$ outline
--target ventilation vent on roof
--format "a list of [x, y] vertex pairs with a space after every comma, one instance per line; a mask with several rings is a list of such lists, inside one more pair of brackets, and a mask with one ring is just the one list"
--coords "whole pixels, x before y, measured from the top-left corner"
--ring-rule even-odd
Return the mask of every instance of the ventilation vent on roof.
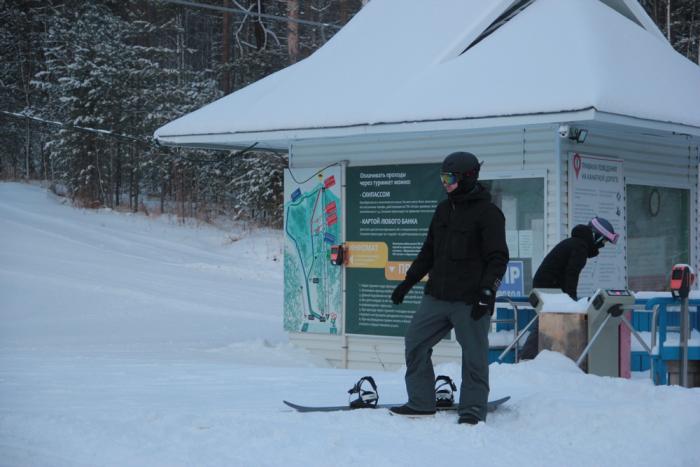
[[506, 23], [534, 2], [534, 0], [518, 0], [500, 16], [475, 39], [460, 55], [466, 52]]

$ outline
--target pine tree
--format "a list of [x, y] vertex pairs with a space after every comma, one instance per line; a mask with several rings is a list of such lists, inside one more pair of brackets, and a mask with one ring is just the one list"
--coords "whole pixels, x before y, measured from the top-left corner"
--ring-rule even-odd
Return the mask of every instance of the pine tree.
[[666, 36], [674, 49], [696, 63], [700, 64], [700, 6], [697, 0], [639, 0], [641, 4], [660, 29]]
[[[0, 2], [0, 67], [0, 111], [21, 114], [32, 115], [31, 109], [34, 99], [30, 83], [37, 62], [40, 58], [40, 51], [37, 45], [37, 34], [33, 8], [36, 4], [30, 1], [11, 0]], [[46, 165], [41, 158], [41, 152], [32, 131], [32, 124], [30, 120], [2, 114], [0, 120], [2, 122], [0, 134], [0, 176], [15, 178], [31, 178], [41, 175], [46, 175]]]
[[[233, 210], [238, 217], [269, 223], [278, 223], [285, 156], [250, 150], [243, 157], [235, 152], [156, 147], [150, 138], [155, 129], [220, 97], [223, 91], [234, 91], [288, 65], [295, 59], [290, 56], [286, 1], [223, 1], [232, 8], [248, 10], [249, 14], [231, 13], [228, 18], [217, 12], [152, 0], [97, 0], [89, 3], [76, 0], [4, 0], [0, 15], [6, 27], [0, 28], [0, 67], [1, 91], [9, 111], [31, 115], [34, 120], [2, 114], [3, 126], [0, 135], [0, 176], [48, 176], [49, 171], [65, 184], [70, 195], [88, 206], [127, 204], [132, 210], [142, 208], [146, 197], [159, 196], [161, 210], [175, 209], [182, 215], [211, 217]], [[341, 25], [360, 7], [360, 0], [312, 0], [298, 3], [298, 19]], [[338, 28], [297, 23], [298, 59], [305, 58], [329, 38]], [[41, 153], [51, 155], [51, 171]], [[261, 17], [256, 14], [273, 15], [277, 18]]]
[[100, 129], [118, 133], [126, 129], [120, 123], [126, 89], [122, 86], [123, 70], [121, 64], [127, 60], [127, 53], [121, 46], [127, 25], [114, 16], [106, 5], [80, 2], [66, 2], [62, 7], [59, 14], [53, 17], [45, 38], [46, 69], [37, 74], [36, 86], [47, 95], [48, 104], [44, 111], [52, 118], [68, 124], [48, 146], [58, 177], [65, 183], [73, 197], [89, 203], [103, 203], [107, 197], [104, 174], [106, 169], [105, 158], [109, 145], [99, 133], [89, 129]]
[[284, 169], [287, 165], [286, 157], [275, 153], [259, 153], [233, 158], [234, 170], [237, 176], [229, 181], [229, 186], [237, 192], [236, 201], [236, 208], [239, 216], [250, 218], [267, 225], [281, 226], [282, 222], [283, 187]]

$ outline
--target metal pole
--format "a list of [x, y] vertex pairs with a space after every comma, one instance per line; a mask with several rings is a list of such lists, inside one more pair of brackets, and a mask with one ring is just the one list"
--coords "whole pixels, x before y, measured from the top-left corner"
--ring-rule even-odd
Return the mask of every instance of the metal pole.
[[645, 342], [639, 333], [635, 330], [631, 324], [623, 314], [620, 317], [622, 321], [636, 338], [640, 344], [644, 347], [645, 351], [651, 356], [652, 351], [651, 349]]
[[[651, 324], [651, 345], [652, 351], [656, 347], [657, 335], [657, 325], [658, 313], [660, 306], [659, 304], [655, 304], [653, 308]], [[652, 381], [655, 385], [659, 382], [655, 375], [655, 359], [651, 357], [650, 353], [650, 377]]]
[[608, 321], [612, 316], [609, 312], [606, 317], [597, 330], [584, 349], [581, 355], [576, 362], [576, 366], [580, 366], [582, 362], [587, 355], [590, 349]]
[[[514, 322], [513, 326], [514, 332], [517, 336], [519, 333], [519, 323], [518, 325], [519, 316], [518, 309], [516, 305], [511, 301], [511, 304], [513, 308], [513, 312]], [[517, 363], [519, 362], [519, 349], [517, 344], [514, 349], [514, 362]]]
[[532, 319], [520, 332], [516, 337], [514, 341], [500, 354], [497, 360], [500, 363], [502, 363], [504, 357], [521, 338], [533, 324], [539, 316], [536, 314]]
[[681, 386], [688, 388], [688, 348], [689, 326], [689, 308], [688, 297], [686, 297], [681, 299], [681, 311], [680, 340], [681, 362]]
[[[342, 337], [342, 367], [346, 369], [349, 367], [349, 340], [346, 330], [347, 326], [346, 311], [347, 273], [345, 265], [341, 267], [341, 289]], [[347, 182], [346, 175], [346, 169], [349, 161], [341, 161], [340, 165], [341, 193], [341, 206], [343, 218], [342, 221], [342, 243], [345, 247], [347, 240], [347, 222], [346, 199], [346, 186]], [[347, 256], [347, 249], [343, 254]]]

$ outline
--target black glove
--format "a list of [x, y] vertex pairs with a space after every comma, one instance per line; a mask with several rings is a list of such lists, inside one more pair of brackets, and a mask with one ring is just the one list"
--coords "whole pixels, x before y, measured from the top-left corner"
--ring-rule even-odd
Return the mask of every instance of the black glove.
[[413, 286], [405, 281], [401, 281], [392, 293], [391, 298], [392, 302], [396, 305], [400, 304], [403, 302], [405, 295], [409, 292], [412, 287]]
[[496, 298], [494, 293], [491, 289], [487, 288], [482, 288], [479, 293], [478, 299], [476, 303], [472, 308], [471, 315], [472, 319], [476, 320], [480, 319], [487, 314], [491, 315], [494, 311], [495, 301]]

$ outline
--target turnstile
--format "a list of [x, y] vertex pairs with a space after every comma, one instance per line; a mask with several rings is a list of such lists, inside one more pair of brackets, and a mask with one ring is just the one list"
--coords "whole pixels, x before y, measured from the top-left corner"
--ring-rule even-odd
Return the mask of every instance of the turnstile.
[[620, 356], [619, 329], [620, 322], [625, 324], [646, 349], [648, 347], [624, 316], [624, 311], [631, 310], [636, 298], [630, 291], [623, 289], [598, 289], [583, 307], [570, 300], [569, 309], [556, 310], [558, 306], [564, 309], [561, 291], [549, 289], [533, 289], [528, 300], [536, 310], [539, 321], [539, 350], [553, 350], [561, 352], [575, 360], [577, 364], [590, 373], [603, 376], [620, 376], [619, 366]]

